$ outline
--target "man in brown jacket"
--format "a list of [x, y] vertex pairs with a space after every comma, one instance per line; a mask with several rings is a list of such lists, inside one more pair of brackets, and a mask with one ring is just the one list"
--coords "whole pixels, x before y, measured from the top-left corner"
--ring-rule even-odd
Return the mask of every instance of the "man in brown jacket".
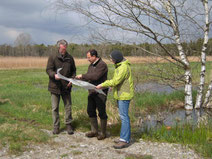
[[53, 134], [59, 134], [60, 123], [59, 114], [59, 107], [60, 97], [61, 95], [64, 104], [65, 110], [65, 122], [67, 129], [68, 134], [70, 134], [70, 135], [74, 133], [73, 129], [71, 125], [72, 118], [71, 105], [71, 95], [70, 95], [72, 84], [71, 82], [68, 82], [59, 78], [57, 74], [57, 69], [61, 68], [63, 69], [59, 72], [64, 76], [69, 78], [74, 77], [75, 77], [76, 73], [76, 69], [74, 60], [72, 56], [66, 51], [68, 43], [64, 40], [59, 40], [57, 43], [58, 51], [50, 56], [48, 60], [46, 71], [49, 77], [49, 80], [48, 89], [51, 93], [52, 112], [53, 124], [54, 128], [53, 129]]
[[[107, 96], [100, 94], [93, 90], [89, 90], [87, 112], [89, 116], [91, 125], [91, 131], [87, 133], [86, 134], [87, 137], [97, 137], [98, 140], [102, 140], [106, 138], [107, 115], [106, 112], [106, 100]], [[94, 50], [89, 50], [87, 53], [87, 58], [90, 63], [88, 70], [86, 74], [78, 75], [75, 77], [89, 82], [95, 85], [97, 85], [107, 80], [107, 76], [108, 70], [106, 63], [99, 57], [97, 51], [93, 49]], [[98, 110], [98, 116], [100, 117], [101, 121], [101, 134], [98, 134], [98, 124], [97, 120], [96, 109]], [[107, 94], [108, 89], [103, 89], [104, 93]]]

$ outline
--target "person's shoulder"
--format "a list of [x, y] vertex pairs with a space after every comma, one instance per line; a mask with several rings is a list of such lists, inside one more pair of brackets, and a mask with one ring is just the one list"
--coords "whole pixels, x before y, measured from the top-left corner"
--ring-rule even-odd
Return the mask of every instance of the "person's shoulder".
[[100, 62], [98, 62], [102, 65], [106, 65], [107, 66], [106, 62], [102, 60], [104, 59], [100, 58]]
[[72, 58], [73, 58], [72, 55], [67, 52], [66, 51], [66, 56]]
[[103, 61], [100, 61], [98, 65], [99, 65], [100, 68], [108, 69], [108, 68], [107, 64]]
[[66, 56], [71, 59], [74, 60], [73, 56], [67, 52], [67, 55]]
[[57, 57], [57, 53], [54, 52], [50, 54], [49, 57], [51, 59], [55, 59]]
[[116, 68], [120, 69], [124, 69], [123, 70], [127, 69], [128, 65], [127, 63], [123, 62], [122, 62], [118, 65], [120, 66]]

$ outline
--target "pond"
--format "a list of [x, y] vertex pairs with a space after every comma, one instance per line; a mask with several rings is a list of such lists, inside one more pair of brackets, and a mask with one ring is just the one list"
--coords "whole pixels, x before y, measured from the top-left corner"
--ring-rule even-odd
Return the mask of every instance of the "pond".
[[200, 124], [205, 124], [209, 122], [212, 122], [212, 110], [208, 109], [195, 109], [188, 111], [184, 109], [178, 109], [171, 112], [164, 111], [156, 114], [148, 115], [148, 116], [144, 118], [140, 118], [139, 125], [140, 129], [142, 132], [150, 129], [156, 129], [159, 127], [164, 126], [168, 129], [169, 129], [176, 126], [187, 124], [192, 125], [193, 129], [194, 128]]
[[[157, 112], [157, 114], [151, 114], [145, 117], [140, 117], [138, 122], [141, 130], [142, 131], [150, 129], [154, 129], [158, 127], [164, 126], [168, 128], [174, 127], [177, 125], [175, 124], [182, 125], [188, 123], [194, 127], [201, 123], [206, 123], [210, 120], [212, 120], [212, 109], [197, 109], [189, 110], [181, 109], [177, 109], [173, 111], [169, 111]], [[137, 84], [136, 83], [135, 91], [140, 92], [144, 92], [161, 93], [168, 94], [173, 92], [177, 90], [167, 85], [157, 84], [159, 83], [149, 82], [151, 83]], [[182, 90], [183, 88], [182, 87], [177, 89], [178, 90]]]
[[165, 85], [154, 82], [149, 82], [147, 83], [142, 83], [142, 84], [140, 83], [135, 85], [135, 91], [138, 92], [144, 92], [148, 91], [146, 92], [159, 93], [163, 93], [168, 94], [173, 92], [177, 90], [183, 90], [183, 87], [181, 87], [177, 89], [175, 89], [168, 85]]

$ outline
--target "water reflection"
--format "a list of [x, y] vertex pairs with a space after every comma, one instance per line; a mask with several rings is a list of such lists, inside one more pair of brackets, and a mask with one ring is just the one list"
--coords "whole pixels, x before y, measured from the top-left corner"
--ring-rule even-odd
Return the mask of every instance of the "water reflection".
[[167, 127], [168, 128], [174, 127], [177, 125], [182, 125], [188, 123], [194, 127], [198, 126], [201, 124], [207, 124], [208, 122], [212, 120], [212, 110], [208, 109], [199, 109], [197, 110], [195, 109], [191, 111], [188, 111], [184, 109], [178, 109], [172, 112], [160, 112], [156, 114], [152, 115], [149, 115], [143, 119], [140, 119], [140, 123], [141, 131], [143, 131], [151, 129], [157, 129], [157, 128], [162, 126], [163, 125]]
[[163, 85], [158, 83], [152, 82], [148, 82], [150, 83], [144, 83], [136, 84], [135, 89], [136, 92], [144, 92], [148, 91], [146, 92], [159, 93], [166, 93], [168, 94], [173, 92], [174, 91], [176, 90], [171, 87], [167, 85]]
[[[168, 128], [175, 127], [177, 123], [177, 125], [182, 125], [188, 123], [194, 127], [199, 125], [200, 123], [202, 124], [207, 123], [210, 118], [212, 121], [212, 110], [210, 109], [200, 109], [188, 110], [190, 111], [183, 109], [178, 109], [171, 112], [166, 111], [162, 112], [158, 112], [157, 114], [148, 115], [148, 116], [144, 118], [140, 118], [138, 121], [139, 124], [138, 124], [141, 128], [141, 130], [145, 130], [154, 129], [163, 125], [167, 127]], [[167, 85], [163, 85], [158, 83], [152, 82], [148, 82], [150, 83], [144, 83], [136, 84], [135, 91], [138, 92], [146, 92], [159, 93], [168, 94], [172, 93], [177, 90]], [[183, 88], [182, 87], [177, 89], [178, 90], [182, 90]]]

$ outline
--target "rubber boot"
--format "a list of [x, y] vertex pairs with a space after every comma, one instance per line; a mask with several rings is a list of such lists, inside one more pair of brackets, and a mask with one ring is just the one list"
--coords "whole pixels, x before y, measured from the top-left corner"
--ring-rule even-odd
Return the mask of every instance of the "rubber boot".
[[98, 123], [97, 118], [90, 118], [91, 127], [91, 131], [87, 133], [86, 132], [86, 136], [90, 138], [95, 137], [99, 136], [98, 135]]
[[107, 119], [101, 119], [101, 135], [100, 133], [97, 137], [98, 140], [102, 140], [106, 138], [106, 131], [107, 123]]

